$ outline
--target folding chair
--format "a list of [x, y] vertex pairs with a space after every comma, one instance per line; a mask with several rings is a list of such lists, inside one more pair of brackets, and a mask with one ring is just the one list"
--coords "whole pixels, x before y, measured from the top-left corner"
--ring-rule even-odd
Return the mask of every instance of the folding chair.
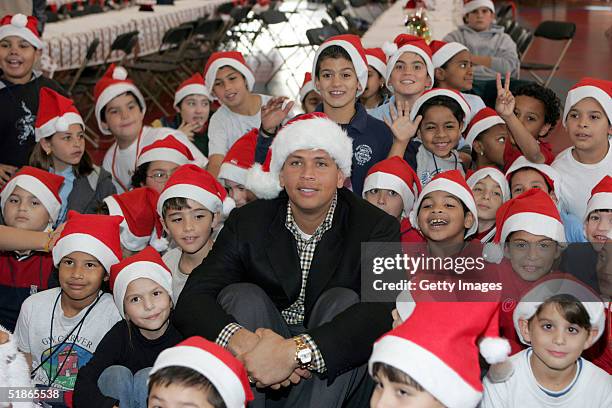
[[[570, 22], [548, 21], [543, 21], [536, 29], [533, 35], [534, 38], [541, 38], [553, 41], [566, 41], [559, 55], [554, 64], [550, 64], [530, 62], [521, 62], [521, 68], [527, 70], [535, 78], [537, 82], [544, 86], [548, 86], [559, 66], [572, 42], [576, 29], [576, 25]], [[551, 71], [545, 80], [533, 71]], [[527, 47], [523, 55], [527, 53], [529, 47]]]
[[525, 28], [519, 37], [516, 43], [517, 47], [517, 52], [521, 62], [525, 52], [530, 45], [533, 39], [533, 32], [530, 30]]
[[516, 44], [520, 36], [524, 31], [525, 29], [521, 26], [518, 24], [517, 24], [507, 33], [511, 38]]
[[506, 3], [498, 8], [496, 15], [496, 17], [497, 21], [501, 21], [508, 18], [512, 19], [512, 4], [510, 3]]

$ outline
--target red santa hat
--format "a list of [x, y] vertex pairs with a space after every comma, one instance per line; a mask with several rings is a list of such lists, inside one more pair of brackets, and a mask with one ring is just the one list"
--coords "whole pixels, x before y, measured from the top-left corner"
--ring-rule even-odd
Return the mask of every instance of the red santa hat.
[[255, 150], [258, 134], [258, 128], [253, 128], [234, 143], [230, 148], [224, 158], [219, 171], [218, 179], [223, 182], [228, 180], [242, 185], [246, 185], [247, 173], [254, 163]]
[[310, 72], [306, 72], [304, 76], [304, 80], [302, 85], [299, 91], [299, 97], [302, 104], [304, 100], [308, 94], [312, 91], [318, 92], [315, 88], [314, 82], [312, 78], [312, 74]]
[[421, 203], [427, 194], [436, 191], [445, 191], [457, 197], [467, 208], [472, 214], [474, 218], [474, 223], [465, 234], [466, 238], [477, 232], [478, 228], [478, 219], [477, 208], [473, 194], [470, 188], [466, 182], [462, 173], [458, 170], [450, 170], [436, 175], [422, 190], [410, 213], [410, 222], [416, 229], [420, 230], [418, 223], [418, 213]]
[[123, 217], [117, 216], [82, 214], [72, 210], [68, 212], [67, 222], [61, 234], [52, 251], [54, 265], [57, 267], [63, 257], [69, 255], [74, 252], [85, 252], [95, 257], [109, 274], [111, 266], [119, 262], [122, 258], [122, 251], [120, 241], [120, 225]]
[[208, 379], [218, 392], [227, 408], [244, 408], [253, 398], [246, 370], [242, 363], [228, 351], [215, 343], [201, 337], [193, 336], [172, 347], [161, 352], [157, 358], [150, 372], [150, 376], [163, 368], [177, 366], [191, 369]]
[[139, 104], [144, 114], [146, 110], [146, 105], [144, 97], [139, 90], [131, 80], [127, 79], [128, 73], [126, 69], [120, 66], [115, 66], [115, 64], [111, 64], [103, 76], [99, 79], [94, 88], [95, 110], [96, 119], [100, 130], [103, 134], [110, 135], [111, 131], [107, 128], [103, 126], [101, 118], [103, 109], [112, 100], [118, 96], [128, 92], [133, 93], [137, 99]]
[[113, 293], [113, 297], [117, 308], [122, 317], [125, 318], [124, 299], [128, 285], [133, 281], [140, 278], [147, 278], [159, 284], [168, 294], [172, 299], [172, 274], [162, 259], [159, 253], [153, 247], [146, 247], [140, 252], [113, 265], [110, 270], [110, 288]]
[[158, 140], [142, 149], [137, 161], [137, 167], [145, 163], [159, 160], [171, 162], [180, 165], [178, 166], [193, 162], [194, 158], [188, 147], [178, 140], [172, 135], [165, 136], [165, 138]]
[[9, 197], [17, 186], [22, 188], [36, 197], [46, 209], [53, 223], [56, 223], [61, 207], [61, 199], [59, 193], [62, 185], [64, 181], [64, 177], [36, 168], [28, 166], [24, 166], [8, 181], [0, 193], [1, 208], [4, 213], [4, 207]]
[[540, 305], [553, 296], [562, 294], [574, 296], [583, 306], [586, 310], [589, 316], [589, 320], [592, 328], [597, 329], [597, 333], [591, 344], [595, 343], [605, 331], [606, 317], [605, 305], [598, 296], [589, 287], [578, 281], [569, 277], [564, 279], [556, 278], [548, 278], [534, 287], [522, 297], [513, 312], [513, 320], [515, 328], [520, 340], [524, 344], [529, 345], [531, 344], [522, 337], [519, 320], [528, 320], [535, 315]]
[[361, 40], [357, 35], [349, 34], [342, 34], [344, 35], [333, 36], [323, 42], [316, 52], [313, 63], [312, 76], [316, 77], [316, 68], [318, 59], [323, 50], [332, 46], [338, 46], [345, 50], [349, 55], [353, 64], [361, 89], [357, 91], [357, 96], [361, 95], [367, 86], [368, 72], [368, 64], [365, 52], [362, 45]]
[[467, 183], [469, 187], [473, 190], [474, 186], [481, 180], [487, 177], [491, 177], [499, 186], [502, 192], [502, 196], [503, 202], [509, 200], [511, 196], [508, 182], [504, 174], [498, 169], [494, 167], [483, 167], [475, 172], [467, 179]]
[[462, 44], [457, 42], [446, 42], [437, 40], [433, 40], [429, 45], [432, 52], [432, 61], [434, 68], [438, 68], [442, 67], [445, 63], [457, 54], [462, 51], [468, 51], [468, 48]]
[[16, 14], [14, 15], [5, 15], [0, 21], [0, 40], [10, 36], [15, 36], [20, 37], [29, 42], [35, 49], [43, 49], [43, 43], [38, 33], [38, 19], [32, 16], [27, 16], [23, 14]]
[[588, 219], [589, 214], [594, 211], [599, 210], [612, 210], [612, 177], [609, 175], [607, 175], [601, 179], [596, 186], [592, 189], [591, 196], [587, 204], [587, 207], [585, 215], [585, 220]]
[[165, 201], [171, 198], [181, 197], [193, 200], [201, 204], [213, 213], [221, 212], [222, 216], [227, 216], [235, 206], [233, 199], [227, 195], [225, 188], [207, 171], [193, 164], [188, 164], [180, 167], [172, 174], [168, 180], [157, 201], [157, 212], [161, 218], [163, 215], [163, 205]]
[[164, 251], [167, 247], [167, 241], [161, 238], [163, 230], [156, 209], [158, 194], [156, 191], [148, 187], [140, 187], [121, 194], [115, 194], [104, 199], [109, 211], [109, 215], [118, 215], [124, 217], [120, 225], [120, 237], [122, 246], [127, 249], [134, 252], [142, 250], [150, 243], [159, 251]]
[[428, 89], [432, 88], [435, 76], [434, 75], [434, 68], [432, 60], [432, 51], [424, 40], [420, 37], [407, 34], [400, 34], [395, 38], [393, 43], [389, 42], [385, 42], [382, 47], [383, 51], [387, 56], [387, 60], [385, 78], [387, 88], [393, 93], [393, 87], [389, 84], [390, 77], [395, 65], [402, 54], [406, 52], [411, 52], [416, 54], [422, 58], [426, 66], [428, 74], [431, 80], [431, 84]]
[[194, 75], [182, 82], [178, 88], [175, 93], [175, 97], [173, 107], [176, 109], [183, 99], [189, 95], [195, 94], [204, 96], [210, 100], [211, 98], [210, 92], [205, 84], [204, 79], [200, 73], [195, 73]]
[[590, 97], [595, 99], [602, 107], [607, 117], [608, 122], [612, 122], [612, 81], [586, 77], [583, 78], [570, 89], [566, 98], [562, 120], [563, 120], [563, 125], [566, 126], [566, 119], [569, 112], [573, 106], [583, 99]]
[[451, 89], [436, 88], [424, 92], [415, 102], [410, 112], [410, 119], [414, 121], [422, 105], [427, 101], [435, 97], [444, 96], [448, 97], [456, 101], [464, 112], [464, 118], [461, 124], [462, 125], [461, 129], [462, 133], [467, 127], [468, 119], [471, 115], [471, 110], [469, 105], [467, 102], [459, 92]]
[[364, 181], [363, 194], [364, 199], [367, 191], [374, 189], [384, 189], [391, 190], [397, 193], [401, 196], [403, 203], [403, 213], [406, 217], [410, 212], [413, 206], [415, 199], [421, 192], [421, 185], [418, 176], [405, 160], [397, 156], [392, 157], [379, 162], [370, 168]]
[[386, 74], [386, 66], [387, 68], [386, 60], [387, 58], [382, 48], [365, 48], [365, 52], [368, 65], [371, 66], [384, 78]]
[[453, 408], [461, 408], [476, 407], [482, 397], [483, 389], [481, 381], [478, 354], [479, 350], [489, 364], [501, 363], [506, 360], [510, 352], [510, 343], [499, 336], [499, 304], [495, 302], [420, 302], [413, 305], [412, 312], [403, 324], [383, 336], [374, 344], [372, 354], [368, 363], [369, 373], [373, 374], [374, 363], [381, 363], [394, 367], [409, 376], [446, 407]]
[[285, 161], [289, 155], [298, 150], [315, 150], [320, 149], [325, 151], [333, 158], [345, 177], [350, 177], [352, 161], [352, 140], [342, 128], [325, 114], [320, 112], [313, 112], [308, 114], [301, 115], [288, 122], [278, 133], [271, 144], [266, 161], [263, 165], [256, 164], [249, 170], [246, 187], [250, 190], [259, 198], [269, 199], [277, 197], [282, 189], [279, 182], [280, 171]]
[[479, 8], [484, 7], [488, 8], [493, 13], [495, 13], [495, 7], [493, 1], [489, 0], [464, 0], [464, 4], [463, 13], [464, 15], [469, 13]]
[[486, 107], [478, 111], [471, 120], [465, 132], [465, 140], [471, 147], [477, 137], [483, 132], [498, 124], [505, 124], [504, 120], [500, 117], [494, 109]]
[[530, 168], [539, 172], [544, 178], [546, 182], [553, 190], [557, 199], [561, 199], [561, 178], [558, 172], [552, 167], [546, 164], [534, 163], [523, 156], [519, 156], [507, 170], [506, 175], [509, 184], [511, 184], [511, 179], [514, 173], [525, 168]]
[[[248, 90], [252, 91], [255, 84], [255, 78], [253, 73], [246, 63], [246, 62], [241, 52], [235, 51], [219, 51], [212, 54], [207, 61], [204, 71], [204, 75], [205, 83], [209, 85], [212, 88], [215, 82], [217, 71], [225, 66], [229, 66], [233, 68], [243, 75], [245, 78]], [[214, 99], [218, 99], [212, 92], [210, 96]]]
[[35, 127], [35, 139], [37, 143], [44, 138], [49, 137], [58, 132], [67, 132], [71, 124], [80, 124], [84, 130], [84, 122], [74, 103], [71, 99], [65, 97], [51, 89], [46, 87], [41, 87], [39, 94], [39, 106], [36, 118]]
[[534, 235], [545, 236], [555, 241], [562, 246], [566, 240], [564, 227], [561, 217], [556, 205], [547, 193], [540, 189], [533, 188], [506, 202], [496, 212], [496, 233], [492, 243], [487, 243], [483, 251], [486, 261], [498, 264], [503, 258], [503, 245], [511, 233], [518, 231], [525, 231]]

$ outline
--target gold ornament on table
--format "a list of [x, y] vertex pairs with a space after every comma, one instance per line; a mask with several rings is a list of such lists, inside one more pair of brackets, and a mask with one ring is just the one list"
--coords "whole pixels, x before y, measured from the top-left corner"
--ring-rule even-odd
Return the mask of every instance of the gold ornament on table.
[[415, 13], [410, 15], [406, 16], [404, 24], [407, 28], [407, 34], [415, 35], [424, 39], [428, 44], [431, 40], [431, 32], [428, 25], [428, 19], [425, 12], [423, 8], [419, 8]]

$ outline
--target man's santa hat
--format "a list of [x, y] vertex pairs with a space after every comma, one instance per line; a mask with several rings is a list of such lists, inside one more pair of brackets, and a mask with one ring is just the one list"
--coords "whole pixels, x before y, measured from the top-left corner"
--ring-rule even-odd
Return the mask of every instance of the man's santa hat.
[[401, 196], [403, 203], [403, 215], [407, 217], [413, 206], [416, 197], [418, 197], [421, 191], [421, 185], [417, 175], [405, 160], [397, 156], [392, 157], [379, 162], [370, 168], [364, 181], [363, 194], [364, 199], [366, 196], [366, 192], [373, 189], [381, 189], [392, 190]]
[[179, 165], [179, 166], [193, 162], [194, 158], [189, 148], [172, 135], [165, 136], [165, 138], [158, 140], [142, 149], [138, 157], [137, 166], [154, 161], [168, 161]]
[[587, 208], [585, 214], [585, 219], [588, 219], [589, 214], [594, 211], [599, 210], [612, 210], [612, 177], [609, 175], [607, 175], [599, 181], [597, 185], [593, 188], [591, 192], [591, 196], [587, 204]]
[[468, 51], [468, 48], [462, 44], [457, 42], [446, 42], [437, 40], [433, 40], [429, 45], [432, 52], [432, 62], [435, 68], [440, 68], [448, 61], [461, 51]]
[[282, 166], [289, 155], [298, 150], [324, 150], [332, 157], [345, 177], [350, 177], [352, 161], [352, 140], [342, 128], [325, 114], [320, 112], [313, 112], [309, 114], [301, 115], [293, 119], [280, 129], [273, 141], [268, 151], [268, 155], [263, 165], [255, 164], [248, 172], [246, 187], [254, 193], [258, 198], [269, 199], [277, 197], [282, 189], [279, 180], [279, 176]]
[[491, 177], [499, 186], [501, 190], [502, 194], [502, 198], [503, 202], [509, 200], [511, 196], [508, 182], [504, 174], [498, 169], [494, 167], [484, 167], [474, 172], [467, 180], [467, 184], [472, 190], [478, 182], [487, 177]]
[[156, 250], [161, 251], [167, 249], [168, 243], [162, 236], [163, 230], [156, 208], [158, 193], [154, 190], [148, 187], [140, 187], [121, 194], [115, 194], [104, 199], [109, 211], [109, 215], [118, 215], [124, 217], [120, 225], [120, 237], [122, 246], [127, 249], [133, 252], [140, 251], [150, 243]]
[[387, 57], [382, 49], [383, 48], [365, 48], [365, 52], [368, 65], [373, 67], [379, 74], [380, 76], [384, 78], [386, 74], [386, 69], [387, 65], [386, 63]]
[[512, 175], [521, 169], [530, 168], [540, 173], [544, 178], [549, 187], [551, 187], [557, 199], [560, 200], [562, 192], [561, 183], [561, 178], [557, 170], [550, 166], [545, 164], [531, 162], [524, 156], [519, 156], [506, 171], [506, 178], [509, 184], [511, 184]]
[[426, 42], [421, 38], [413, 35], [405, 34], [400, 34], [395, 38], [393, 43], [389, 42], [385, 42], [382, 47], [383, 51], [387, 56], [387, 60], [385, 76], [385, 82], [388, 89], [393, 93], [393, 88], [389, 83], [392, 71], [401, 55], [406, 52], [411, 52], [416, 54], [422, 58], [426, 66], [431, 82], [430, 86], [427, 89], [433, 88], [434, 78], [434, 68], [432, 60], [432, 52]]
[[220, 212], [224, 217], [228, 216], [231, 211], [235, 206], [233, 199], [227, 195], [225, 188], [207, 171], [193, 164], [188, 164], [180, 167], [172, 174], [168, 180], [157, 201], [157, 211], [160, 217], [163, 217], [163, 205], [168, 199], [180, 197], [190, 199], [199, 203], [213, 213]]
[[342, 35], [334, 36], [324, 41], [316, 51], [313, 63], [312, 74], [313, 78], [316, 77], [316, 68], [319, 57], [324, 50], [332, 46], [338, 46], [345, 50], [348, 54], [354, 67], [361, 89], [357, 91], [357, 96], [361, 95], [367, 86], [368, 72], [368, 64], [365, 52], [360, 39], [357, 35], [349, 34], [344, 34]]
[[120, 225], [123, 217], [117, 216], [82, 214], [72, 210], [68, 212], [67, 222], [61, 234], [52, 251], [54, 266], [58, 267], [62, 258], [74, 252], [84, 252], [93, 256], [97, 259], [104, 268], [107, 273], [110, 273], [111, 266], [119, 262], [122, 258], [122, 251], [120, 241]]
[[[218, 70], [226, 66], [230, 66], [244, 76], [246, 81], [247, 89], [252, 92], [255, 82], [255, 78], [253, 73], [246, 63], [246, 62], [241, 52], [235, 51], [219, 51], [212, 54], [207, 61], [204, 71], [204, 76], [205, 82], [209, 87], [213, 88]], [[218, 99], [212, 91], [211, 96], [214, 99]]]
[[210, 100], [211, 96], [208, 88], [205, 84], [204, 79], [200, 73], [195, 73], [194, 75], [182, 82], [176, 91], [174, 101], [173, 107], [177, 108], [184, 98], [190, 95], [200, 95], [204, 96]]
[[248, 171], [254, 163], [255, 150], [258, 136], [258, 128], [253, 128], [236, 141], [230, 148], [224, 158], [219, 171], [218, 179], [224, 183], [228, 180], [242, 185], [246, 185], [247, 175]]
[[36, 168], [28, 166], [24, 166], [8, 181], [0, 193], [0, 204], [2, 212], [8, 199], [11, 195], [16, 187], [20, 187], [33, 195], [40, 201], [47, 211], [53, 223], [57, 221], [61, 207], [61, 200], [59, 192], [64, 181], [64, 177]]
[[171, 367], [183, 367], [191, 369], [205, 377], [216, 389], [227, 408], [244, 408], [253, 398], [246, 370], [242, 363], [228, 351], [215, 343], [201, 337], [193, 336], [172, 347], [161, 352], [157, 358], [150, 372], [150, 376], [164, 368]]
[[467, 14], [479, 8], [484, 7], [488, 8], [493, 13], [495, 13], [495, 7], [493, 1], [489, 0], [464, 0], [463, 15]]
[[451, 89], [435, 88], [423, 93], [415, 102], [410, 112], [410, 118], [413, 122], [419, 113], [419, 110], [424, 103], [433, 98], [443, 96], [451, 98], [457, 102], [464, 113], [464, 117], [460, 127], [462, 132], [467, 128], [468, 119], [471, 115], [471, 110], [469, 105], [462, 95], [457, 91]]
[[534, 316], [541, 304], [550, 298], [557, 295], [570, 295], [577, 299], [587, 311], [592, 329], [597, 329], [597, 333], [591, 344], [595, 343], [605, 331], [606, 319], [606, 312], [604, 303], [589, 287], [578, 281], [568, 277], [567, 279], [552, 278], [548, 278], [534, 287], [522, 297], [513, 312], [513, 320], [515, 329], [521, 342], [526, 345], [531, 344], [523, 338], [520, 328], [520, 320], [528, 320]]
[[312, 78], [312, 74], [310, 72], [306, 72], [304, 76], [304, 80], [302, 85], [299, 91], [299, 97], [302, 104], [304, 100], [308, 94], [312, 91], [318, 92], [315, 87], [314, 82]]
[[147, 278], [155, 282], [163, 288], [172, 299], [172, 274], [162, 259], [159, 253], [153, 247], [146, 247], [142, 251], [115, 264], [111, 267], [110, 274], [110, 288], [112, 292], [116, 307], [123, 318], [125, 318], [124, 299], [128, 285], [133, 281], [140, 278]]
[[467, 208], [472, 213], [474, 220], [474, 224], [466, 231], [465, 236], [467, 238], [478, 231], [478, 219], [477, 208], [474, 197], [470, 188], [466, 182], [462, 173], [458, 170], [450, 170], [436, 175], [422, 190], [410, 213], [410, 222], [416, 229], [420, 230], [418, 223], [418, 214], [421, 203], [427, 194], [436, 191], [444, 191], [449, 193], [458, 198]]
[[369, 372], [372, 376], [374, 364], [381, 363], [394, 367], [410, 377], [445, 406], [451, 408], [461, 408], [476, 407], [482, 397], [483, 389], [480, 377], [479, 352], [489, 364], [501, 363], [506, 360], [510, 352], [510, 343], [499, 336], [499, 304], [495, 302], [419, 302], [414, 304], [412, 311], [403, 324], [383, 336], [374, 343], [372, 354], [368, 363]]
[[485, 259], [491, 263], [499, 263], [503, 258], [503, 245], [511, 233], [518, 231], [525, 231], [534, 235], [545, 236], [555, 241], [562, 246], [566, 240], [564, 226], [556, 205], [547, 193], [540, 189], [533, 188], [506, 202], [499, 208], [496, 214], [496, 233], [492, 243], [486, 244], [483, 251]]
[[111, 131], [103, 125], [101, 119], [103, 110], [110, 101], [119, 96], [127, 92], [131, 92], [136, 98], [142, 110], [143, 114], [146, 112], [146, 105], [145, 100], [142, 94], [136, 86], [131, 80], [127, 79], [128, 73], [126, 69], [120, 66], [115, 66], [115, 64], [111, 64], [103, 76], [98, 81], [94, 88], [95, 110], [96, 119], [100, 130], [103, 134], [110, 135]]
[[465, 132], [465, 141], [472, 147], [475, 140], [480, 134], [494, 126], [500, 124], [505, 124], [504, 120], [500, 117], [494, 109], [486, 107], [478, 111], [471, 120]]
[[586, 77], [583, 78], [568, 91], [564, 107], [563, 118], [563, 125], [566, 126], [567, 115], [574, 105], [583, 99], [590, 97], [596, 100], [602, 107], [610, 124], [612, 121], [612, 81]]
[[46, 87], [41, 87], [39, 94], [39, 106], [36, 118], [35, 127], [35, 139], [37, 143], [42, 139], [53, 135], [58, 132], [67, 132], [71, 124], [80, 124], [84, 130], [84, 124], [83, 119], [71, 99], [65, 97], [51, 89]]
[[38, 19], [32, 16], [27, 16], [23, 14], [16, 14], [14, 15], [5, 15], [0, 21], [0, 40], [10, 36], [16, 36], [22, 38], [31, 44], [35, 49], [43, 49], [43, 43], [38, 33]]

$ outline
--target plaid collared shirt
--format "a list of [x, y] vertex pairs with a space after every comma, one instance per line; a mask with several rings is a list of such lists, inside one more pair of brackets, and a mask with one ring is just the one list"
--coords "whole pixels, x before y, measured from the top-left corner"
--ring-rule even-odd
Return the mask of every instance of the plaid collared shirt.
[[[287, 214], [285, 224], [286, 228], [292, 233], [296, 241], [300, 262], [300, 266], [302, 275], [300, 292], [296, 301], [281, 313], [286, 322], [291, 325], [303, 323], [305, 315], [304, 303], [306, 286], [316, 246], [320, 241], [324, 233], [330, 229], [333, 221], [333, 217], [337, 203], [337, 194], [336, 192], [324, 221], [319, 226], [311, 237], [305, 238], [294, 220], [291, 208], [290, 203], [287, 204]], [[324, 373], [326, 369], [325, 363], [321, 354], [317, 346], [309, 334], [302, 334], [301, 336], [306, 344], [313, 350], [313, 361], [311, 365], [313, 371]], [[216, 340], [216, 343], [226, 348], [232, 335], [242, 327], [238, 323], [230, 323], [222, 330]]]

